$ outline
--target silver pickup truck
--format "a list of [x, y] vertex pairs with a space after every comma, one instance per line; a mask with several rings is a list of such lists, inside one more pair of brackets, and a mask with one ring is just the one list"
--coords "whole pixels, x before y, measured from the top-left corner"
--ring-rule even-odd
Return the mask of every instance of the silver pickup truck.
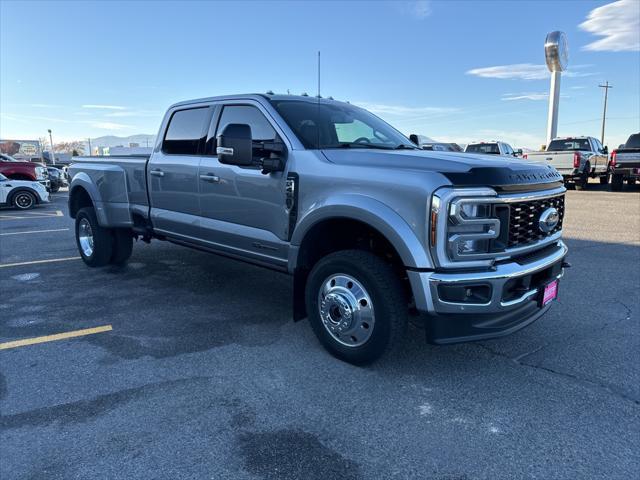
[[509, 158], [418, 149], [409, 139], [368, 111], [344, 102], [303, 96], [250, 94], [193, 100], [171, 105], [163, 119], [152, 156], [80, 157], [70, 168], [69, 213], [75, 220], [77, 246], [86, 264], [95, 267], [124, 263], [131, 256], [133, 239], [158, 239], [246, 261], [291, 274], [293, 282], [293, 319], [308, 318], [318, 339], [335, 356], [358, 365], [372, 361], [399, 343], [410, 315], [425, 322], [427, 341], [439, 344], [492, 338], [512, 333], [539, 318], [556, 298], [568, 248], [561, 242], [565, 189], [560, 175], [551, 167]]
[[564, 137], [553, 139], [549, 144], [545, 151], [527, 153], [522, 158], [538, 161], [543, 161], [552, 166], [561, 174], [566, 182], [572, 182], [579, 191], [587, 188], [589, 178], [599, 178], [600, 183], [606, 185], [608, 181], [609, 171], [608, 151], [607, 147], [603, 147], [599, 140], [593, 137]]

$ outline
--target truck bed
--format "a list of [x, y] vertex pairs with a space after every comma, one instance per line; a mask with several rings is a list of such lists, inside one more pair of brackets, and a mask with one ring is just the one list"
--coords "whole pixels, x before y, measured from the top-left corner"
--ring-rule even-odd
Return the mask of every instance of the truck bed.
[[88, 190], [97, 188], [99, 191], [94, 198], [101, 198], [105, 205], [95, 205], [100, 219], [101, 210], [114, 217], [108, 219], [109, 225], [120, 226], [129, 226], [132, 221], [131, 213], [135, 212], [147, 217], [149, 204], [146, 179], [146, 165], [151, 155], [123, 155], [121, 156], [84, 156], [74, 157], [68, 169], [70, 181], [75, 185], [82, 186]]

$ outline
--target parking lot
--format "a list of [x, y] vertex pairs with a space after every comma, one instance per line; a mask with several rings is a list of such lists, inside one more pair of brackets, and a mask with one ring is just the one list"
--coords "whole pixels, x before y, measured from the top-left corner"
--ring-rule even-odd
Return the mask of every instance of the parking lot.
[[[572, 265], [561, 284], [559, 301], [544, 318], [514, 335], [499, 340], [444, 347], [425, 345], [424, 331], [413, 325], [401, 353], [362, 369], [335, 360], [319, 345], [307, 323], [291, 321], [291, 288], [288, 276], [162, 242], [136, 243], [130, 263], [122, 268], [88, 269], [78, 257], [64, 190], [52, 196], [52, 203], [28, 212], [0, 209], [0, 475], [1, 479], [70, 478], [360, 479], [637, 478], [640, 474], [640, 192], [637, 186], [615, 194], [593, 183], [587, 192], [569, 191], [565, 232]], [[58, 340], [49, 336], [66, 333], [79, 336]]]

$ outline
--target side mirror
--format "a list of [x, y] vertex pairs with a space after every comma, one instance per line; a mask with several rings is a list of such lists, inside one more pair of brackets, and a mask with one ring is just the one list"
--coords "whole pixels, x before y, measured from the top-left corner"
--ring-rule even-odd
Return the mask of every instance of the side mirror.
[[221, 163], [242, 166], [253, 166], [253, 164], [251, 127], [246, 124], [228, 124], [223, 131], [217, 138], [217, 145], [216, 152]]
[[522, 156], [523, 152], [523, 150], [522, 149], [518, 149], [514, 151], [514, 156]]
[[608, 154], [608, 146], [604, 146], [602, 152], [604, 154]]

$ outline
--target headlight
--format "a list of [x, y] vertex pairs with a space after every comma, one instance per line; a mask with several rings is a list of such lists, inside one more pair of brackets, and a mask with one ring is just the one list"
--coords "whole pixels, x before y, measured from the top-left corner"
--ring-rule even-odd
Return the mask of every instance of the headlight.
[[491, 241], [498, 238], [500, 234], [500, 219], [493, 216], [493, 204], [496, 194], [492, 189], [470, 189], [466, 191], [454, 191], [448, 190], [434, 196], [432, 200], [429, 230], [429, 237], [432, 251], [435, 255], [437, 262], [444, 267], [463, 267], [488, 266], [492, 264], [494, 255], [490, 253]]

